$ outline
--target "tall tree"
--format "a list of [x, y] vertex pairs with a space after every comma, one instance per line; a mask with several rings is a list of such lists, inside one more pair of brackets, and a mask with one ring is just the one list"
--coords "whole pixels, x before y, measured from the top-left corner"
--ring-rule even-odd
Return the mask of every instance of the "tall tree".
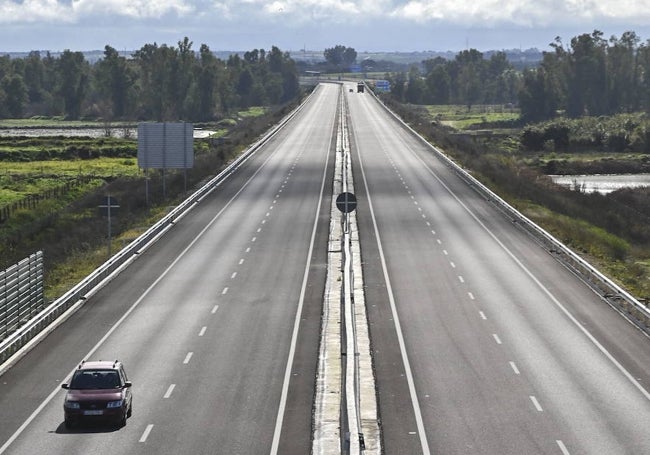
[[557, 108], [555, 103], [557, 98], [553, 92], [553, 87], [543, 67], [536, 69], [528, 69], [524, 71], [523, 80], [523, 85], [519, 93], [519, 103], [522, 119], [526, 122], [534, 122], [539, 121], [553, 117]]
[[44, 94], [46, 90], [45, 83], [46, 74], [45, 73], [45, 66], [38, 51], [32, 51], [25, 59], [24, 79], [28, 92], [29, 102], [34, 103], [38, 103], [44, 100]]
[[421, 104], [425, 102], [425, 98], [426, 86], [417, 65], [413, 65], [409, 71], [408, 76], [408, 81], [405, 93], [405, 98], [406, 102], [416, 104]]
[[341, 45], [337, 45], [332, 48], [325, 49], [324, 54], [327, 63], [339, 69], [343, 69], [344, 67], [348, 67], [354, 63], [358, 54], [354, 48], [349, 48], [345, 46]]
[[482, 92], [482, 85], [484, 78], [483, 54], [474, 48], [469, 50], [461, 51], [456, 57], [456, 62], [458, 66], [458, 73], [456, 91], [459, 101], [466, 105], [469, 111], [471, 106], [479, 102]]
[[0, 86], [6, 95], [4, 103], [6, 106], [7, 112], [11, 118], [21, 118], [24, 112], [25, 106], [28, 100], [27, 88], [21, 75], [17, 74], [7, 75], [0, 82]]
[[199, 65], [197, 87], [197, 94], [199, 102], [197, 119], [203, 121], [214, 119], [218, 103], [217, 98], [217, 88], [218, 80], [222, 72], [222, 63], [216, 58], [207, 45], [203, 44], [200, 48], [199, 53], [200, 58]]
[[134, 76], [132, 71], [129, 67], [126, 58], [119, 56], [118, 52], [112, 47], [107, 45], [104, 51], [104, 58], [97, 63], [95, 71], [95, 78], [98, 84], [98, 89], [102, 95], [110, 101], [112, 117], [117, 118], [123, 118], [127, 113], [127, 107], [133, 93], [132, 87]]
[[640, 40], [634, 32], [624, 32], [620, 39], [613, 37], [610, 40], [610, 44], [607, 54], [607, 88], [608, 100], [607, 111], [611, 113], [622, 110], [630, 112], [638, 109], [639, 105], [639, 100], [637, 95], [638, 75], [637, 55], [636, 51]]
[[606, 43], [602, 37], [602, 32], [596, 30], [591, 35], [583, 34], [571, 39], [571, 53], [569, 59], [567, 113], [574, 118], [585, 114], [594, 115], [604, 115], [607, 111], [606, 60]]
[[443, 63], [431, 67], [426, 76], [426, 83], [431, 102], [433, 104], [448, 104], [450, 100], [451, 80], [447, 68], [446, 61], [443, 60]]
[[65, 50], [58, 59], [58, 93], [61, 97], [63, 101], [64, 112], [67, 118], [76, 119], [80, 118], [82, 104], [85, 98], [87, 91], [89, 82], [88, 73], [88, 65], [82, 52], [73, 52], [69, 50]]

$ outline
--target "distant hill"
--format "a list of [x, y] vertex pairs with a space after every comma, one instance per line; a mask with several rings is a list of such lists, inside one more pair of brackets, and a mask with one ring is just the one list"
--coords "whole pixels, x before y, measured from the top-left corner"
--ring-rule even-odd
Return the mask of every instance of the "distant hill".
[[[363, 52], [357, 51], [357, 61], [360, 62], [367, 59], [378, 61], [384, 61], [407, 66], [420, 63], [425, 60], [440, 57], [447, 59], [454, 59], [457, 53], [449, 51], [425, 51], [403, 52]], [[496, 52], [505, 52], [509, 61], [518, 69], [536, 66], [542, 59], [542, 51], [535, 49], [510, 49], [508, 50], [492, 50], [483, 52], [484, 57], [488, 58]], [[313, 64], [325, 61], [323, 51], [305, 50], [289, 51], [289, 53], [295, 61]], [[91, 50], [82, 52], [88, 62], [93, 63], [104, 57], [104, 50]], [[238, 54], [242, 57], [245, 51], [215, 51], [214, 53], [219, 59], [227, 60], [230, 55]], [[0, 55], [8, 55], [12, 58], [26, 58], [30, 52], [0, 52]], [[120, 55], [130, 57], [134, 51], [118, 51]], [[55, 58], [62, 54], [59, 51], [55, 52], [49, 52]], [[47, 54], [48, 50], [39, 50], [42, 57]]]
[[[425, 51], [403, 52], [362, 52], [357, 50], [357, 62], [367, 59], [371, 59], [377, 61], [389, 61], [401, 64], [409, 64], [419, 63], [425, 60], [440, 57], [447, 59], [452, 59], [456, 57], [457, 52], [447, 51]], [[529, 66], [538, 64], [542, 58], [542, 51], [535, 49], [529, 49], [525, 50], [517, 49], [510, 49], [508, 50], [496, 50], [484, 51], [483, 54], [487, 59], [493, 54], [497, 52], [505, 52], [509, 61], [516, 65], [527, 65]], [[323, 51], [303, 50], [289, 52], [291, 56], [295, 61], [305, 61], [311, 63], [315, 63], [324, 61]]]

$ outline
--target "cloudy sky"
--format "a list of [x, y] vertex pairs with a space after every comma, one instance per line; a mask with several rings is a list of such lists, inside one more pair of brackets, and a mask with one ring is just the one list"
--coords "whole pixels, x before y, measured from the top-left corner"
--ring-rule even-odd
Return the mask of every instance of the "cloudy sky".
[[358, 51], [456, 51], [471, 47], [482, 51], [514, 48], [546, 50], [557, 35], [567, 44], [573, 36], [599, 29], [608, 38], [613, 35], [619, 36], [625, 31], [635, 31], [643, 41], [650, 39], [650, 0], [274, 0], [0, 0], [0, 52], [39, 50], [101, 50], [107, 44], [119, 50], [134, 50], [151, 43], [175, 45], [186, 36], [194, 43], [193, 49], [198, 50], [201, 44], [207, 44], [213, 51], [279, 47], [283, 50], [319, 50], [339, 44], [354, 48]]

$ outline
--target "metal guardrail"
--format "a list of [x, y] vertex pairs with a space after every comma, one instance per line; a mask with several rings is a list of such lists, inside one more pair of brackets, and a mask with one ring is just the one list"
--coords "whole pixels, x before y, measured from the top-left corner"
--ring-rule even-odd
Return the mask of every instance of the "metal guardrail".
[[38, 251], [5, 270], [0, 272], [0, 339], [4, 339], [17, 330], [37, 313], [42, 310], [45, 305], [43, 287], [44, 274], [43, 251]]
[[376, 97], [374, 93], [368, 90], [380, 105], [384, 107], [392, 116], [431, 149], [450, 168], [482, 196], [491, 201], [521, 227], [529, 233], [560, 261], [568, 266], [573, 270], [610, 305], [645, 332], [650, 334], [650, 309], [549, 233], [533, 222], [480, 182], [446, 155], [438, 148], [431, 144]]
[[62, 296], [50, 304], [18, 330], [13, 333], [0, 343], [0, 375], [11, 365], [3, 365], [8, 361], [20, 350], [47, 328], [53, 328], [55, 321], [63, 322], [64, 318], [59, 319], [62, 315], [70, 310], [70, 314], [138, 257], [138, 255], [160, 238], [178, 221], [214, 190], [219, 186], [257, 151], [262, 146], [267, 142], [299, 112], [312, 95], [310, 94], [301, 104], [286, 116], [215, 177], [191, 195], [164, 217], [85, 278]]
[[[353, 261], [351, 243], [350, 214], [346, 212], [341, 217], [342, 228], [341, 247], [343, 263], [342, 270], [341, 304], [343, 309], [342, 313], [341, 334], [341, 347], [343, 352], [341, 369], [344, 386], [342, 392], [343, 402], [340, 407], [344, 410], [341, 416], [343, 454], [361, 454], [365, 446], [360, 414], [359, 367], [359, 353], [354, 306], [354, 274], [352, 266]], [[351, 173], [351, 160], [348, 133], [346, 100], [342, 89], [339, 96], [340, 107], [338, 133], [342, 155], [341, 185], [343, 194], [349, 192], [348, 177]]]

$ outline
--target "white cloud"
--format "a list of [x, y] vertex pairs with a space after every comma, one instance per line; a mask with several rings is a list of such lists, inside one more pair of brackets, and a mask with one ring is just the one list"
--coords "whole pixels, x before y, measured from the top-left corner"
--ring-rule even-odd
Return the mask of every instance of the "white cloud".
[[589, 27], [589, 21], [621, 20], [643, 25], [650, 17], [650, 0], [483, 0], [474, 0], [467, 2], [459, 2], [455, 0], [410, 0], [400, 5], [396, 5], [388, 14], [395, 17], [419, 23], [425, 23], [430, 21], [443, 22], [467, 26], [480, 26], [511, 25], [531, 27], [540, 27], [558, 24], [584, 24]]
[[70, 16], [70, 8], [57, 0], [26, 0], [19, 2], [12, 0], [0, 0], [0, 23], [26, 23], [49, 22], [57, 20], [64, 22], [73, 22], [75, 18]]
[[481, 46], [498, 46], [502, 43], [519, 46], [546, 46], [556, 35], [566, 38], [598, 29], [603, 31], [606, 37], [628, 30], [650, 35], [650, 0], [307, 0], [0, 0], [0, 42], [3, 47], [12, 49], [55, 47], [100, 48], [107, 43], [122, 48], [136, 48], [146, 41], [174, 43], [183, 36], [217, 49], [268, 47], [275, 44], [285, 48], [326, 47], [338, 43], [370, 49], [429, 49], [465, 47], [469, 41]]
[[72, 0], [71, 8], [78, 17], [82, 17], [88, 15], [112, 15], [125, 16], [138, 19], [142, 19], [159, 18], [171, 13], [180, 16], [188, 15], [194, 12], [195, 6], [184, 0], [158, 0], [154, 1], [146, 0]]
[[319, 24], [366, 23], [380, 19], [397, 20], [421, 24], [430, 22], [479, 27], [501, 25], [511, 25], [529, 27], [541, 27], [560, 23], [565, 24], [584, 23], [587, 27], [590, 21], [628, 21], [634, 24], [643, 24], [650, 20], [650, 0], [474, 0], [468, 1], [448, 0], [154, 0], [0, 0], [0, 23], [79, 22], [88, 17], [105, 16], [127, 17], [138, 20], [157, 19], [167, 16], [185, 18], [192, 16], [232, 21], [268, 21], [293, 26], [309, 23]]
[[191, 0], [74, 0], [70, 1], [50, 0], [0, 0], [0, 23], [37, 23], [41, 22], [52, 23], [73, 23], [82, 21], [86, 18], [100, 16], [119, 16], [137, 19], [157, 19], [169, 14], [175, 14], [179, 16], [186, 16], [196, 10]]

